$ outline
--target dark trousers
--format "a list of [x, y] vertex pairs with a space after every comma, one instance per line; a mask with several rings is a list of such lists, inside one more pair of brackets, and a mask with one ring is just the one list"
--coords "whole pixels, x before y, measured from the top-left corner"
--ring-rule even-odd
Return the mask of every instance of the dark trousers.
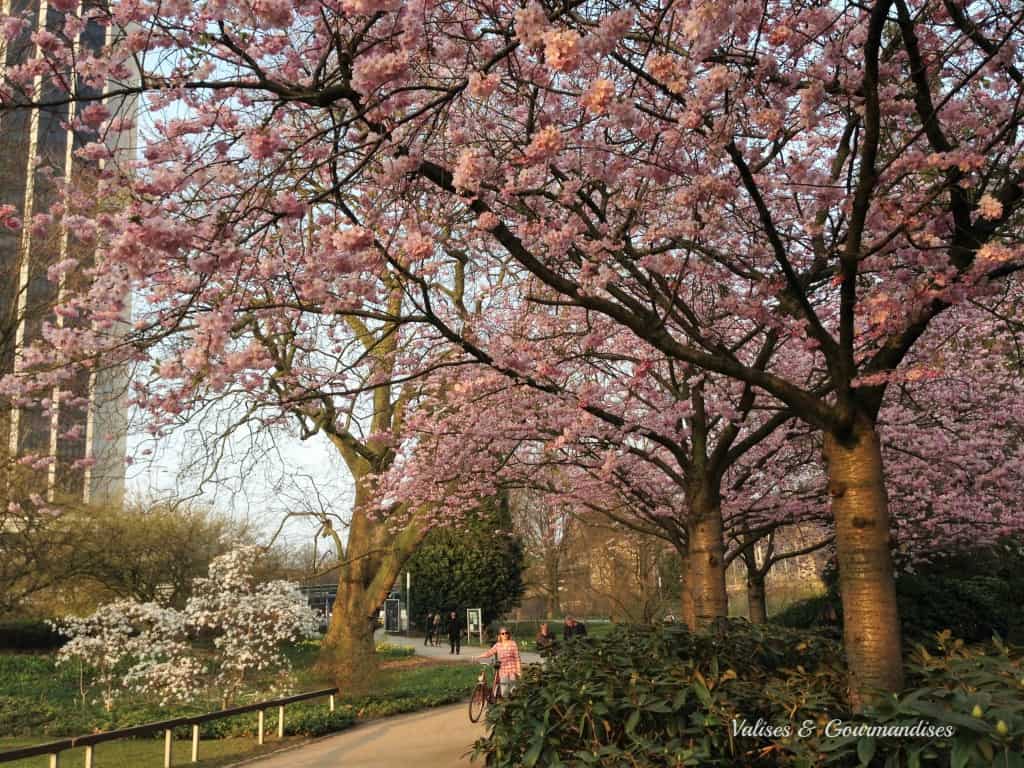
[[461, 635], [450, 635], [449, 638], [451, 649], [450, 653], [460, 654]]

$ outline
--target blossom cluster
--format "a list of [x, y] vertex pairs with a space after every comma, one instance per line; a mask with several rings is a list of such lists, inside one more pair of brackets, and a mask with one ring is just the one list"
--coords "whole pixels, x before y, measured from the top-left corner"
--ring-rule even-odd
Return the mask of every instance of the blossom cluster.
[[[288, 672], [285, 646], [317, 632], [318, 618], [294, 584], [282, 581], [260, 582], [253, 571], [260, 550], [246, 545], [212, 560], [208, 576], [194, 580], [193, 594], [182, 610], [124, 598], [103, 606], [87, 617], [68, 617], [55, 622], [55, 629], [71, 639], [58, 651], [58, 664], [79, 663], [89, 670], [103, 704], [109, 712], [122, 692], [131, 691], [153, 697], [162, 704], [192, 700], [212, 686], [225, 704], [238, 694], [252, 672]], [[215, 654], [199, 654], [191, 641], [198, 637], [212, 637]]]

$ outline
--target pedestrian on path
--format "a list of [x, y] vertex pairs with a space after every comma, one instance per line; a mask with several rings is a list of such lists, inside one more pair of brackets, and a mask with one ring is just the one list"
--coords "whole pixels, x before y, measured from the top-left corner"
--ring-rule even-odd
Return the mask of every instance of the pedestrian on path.
[[450, 654], [460, 655], [462, 627], [457, 611], [453, 610], [449, 614], [447, 628], [450, 647]]
[[475, 658], [478, 662], [490, 657], [498, 658], [499, 666], [498, 675], [502, 697], [508, 697], [514, 689], [516, 684], [522, 673], [521, 660], [517, 643], [511, 639], [509, 630], [505, 627], [500, 627], [498, 634], [498, 642], [488, 651]]
[[585, 624], [576, 620], [576, 618], [570, 615], [565, 618], [563, 633], [563, 639], [567, 642], [574, 639], [587, 637], [587, 628]]
[[439, 610], [435, 615], [433, 620], [434, 622], [433, 634], [434, 640], [434, 645], [436, 646], [441, 644], [442, 621], [442, 616]]
[[544, 622], [540, 626], [535, 642], [537, 651], [543, 656], [547, 656], [552, 654], [556, 651], [557, 643], [555, 635], [551, 632], [548, 623]]
[[425, 620], [425, 627], [424, 646], [433, 645], [433, 641], [432, 637], [434, 625], [434, 613], [428, 613]]

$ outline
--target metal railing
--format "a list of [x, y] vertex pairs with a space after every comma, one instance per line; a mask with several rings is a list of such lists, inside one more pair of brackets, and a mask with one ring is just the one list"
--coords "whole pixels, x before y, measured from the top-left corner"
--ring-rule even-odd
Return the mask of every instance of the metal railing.
[[91, 734], [0, 752], [0, 764], [35, 756], [49, 756], [49, 768], [59, 768], [61, 752], [76, 748], [85, 747], [84, 768], [96, 768], [94, 751], [97, 744], [164, 731], [164, 768], [170, 768], [172, 764], [173, 729], [191, 725], [191, 763], [199, 760], [199, 726], [204, 723], [257, 711], [257, 744], [264, 744], [264, 712], [276, 706], [278, 710], [277, 733], [279, 739], [284, 737], [285, 705], [329, 696], [329, 711], [334, 711], [337, 688], [331, 688], [240, 706], [199, 715], [171, 719], [105, 732]]

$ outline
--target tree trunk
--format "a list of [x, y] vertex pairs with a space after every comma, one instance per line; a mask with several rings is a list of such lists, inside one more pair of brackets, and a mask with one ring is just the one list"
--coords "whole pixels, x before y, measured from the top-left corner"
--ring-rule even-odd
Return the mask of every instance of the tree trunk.
[[848, 435], [840, 436], [828, 433], [824, 434], [824, 448], [834, 520], [840, 591], [843, 606], [844, 640], [850, 679], [851, 701], [857, 709], [880, 692], [893, 692], [902, 688], [903, 678], [901, 637], [890, 545], [889, 519], [879, 440], [874, 424], [865, 418], [859, 418]]
[[767, 620], [766, 597], [766, 574], [756, 568], [752, 569], [748, 566], [747, 573], [747, 593], [749, 617], [752, 624], [764, 624]]
[[340, 591], [334, 606], [329, 630], [323, 641], [320, 660], [342, 693], [364, 694], [370, 692], [378, 668], [375, 649], [374, 634], [376, 627], [376, 615], [369, 615], [357, 590], [352, 590], [348, 599], [343, 598]]
[[392, 532], [387, 523], [370, 520], [364, 511], [370, 493], [357, 478], [354, 509], [349, 527], [343, 563], [339, 570], [338, 593], [334, 604], [329, 630], [321, 646], [320, 665], [333, 679], [342, 692], [363, 693], [369, 692], [377, 671], [374, 635], [379, 610], [399, 575], [403, 565], [422, 539], [423, 533], [414, 520], [398, 533]]
[[695, 629], [694, 602], [693, 602], [691, 581], [689, 563], [689, 554], [680, 554], [681, 587], [680, 602], [680, 619], [691, 631]]
[[546, 578], [547, 582], [546, 593], [546, 618], [553, 619], [557, 617], [560, 613], [559, 587], [561, 580], [557, 559], [557, 554], [553, 554], [549, 558], [546, 564]]
[[723, 530], [720, 502], [715, 494], [703, 489], [691, 497], [691, 519], [688, 528], [690, 590], [692, 597], [694, 622], [692, 628], [698, 631], [710, 627], [715, 621], [728, 615], [728, 603], [726, 587]]

